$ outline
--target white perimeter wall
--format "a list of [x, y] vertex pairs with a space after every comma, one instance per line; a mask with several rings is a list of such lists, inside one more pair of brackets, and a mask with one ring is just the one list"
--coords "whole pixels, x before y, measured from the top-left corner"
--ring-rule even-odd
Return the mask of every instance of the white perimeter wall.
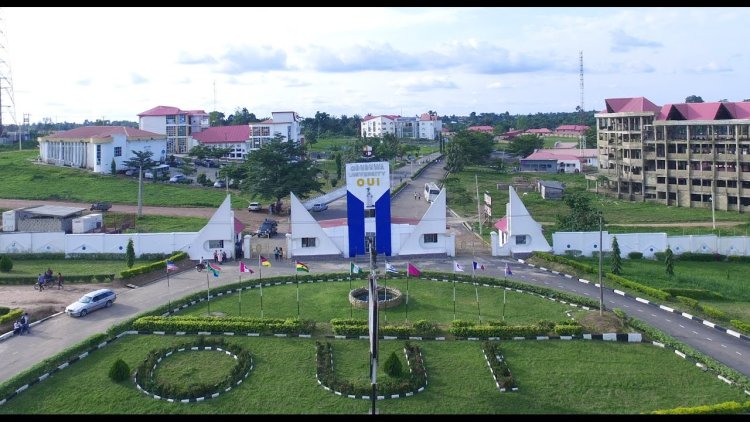
[[160, 253], [169, 254], [175, 251], [187, 251], [196, 238], [198, 234], [194, 232], [160, 233], [106, 234], [102, 233], [80, 234], [65, 234], [64, 232], [40, 233], [16, 232], [18, 233], [3, 233], [0, 237], [0, 253], [61, 253], [70, 254], [125, 253], [128, 241], [133, 238], [136, 257], [143, 254]]
[[[602, 233], [604, 252], [611, 251], [612, 238], [616, 236], [622, 257], [626, 258], [630, 252], [642, 252], [644, 257], [652, 258], [656, 252], [664, 252], [668, 245], [676, 255], [687, 252], [698, 253], [718, 253], [724, 255], [730, 255], [745, 256], [750, 255], [750, 237], [744, 236], [721, 237], [710, 235], [668, 236], [664, 233], [642, 233], [620, 234], [613, 235], [605, 231]], [[557, 255], [562, 255], [568, 250], [580, 250], [584, 256], [590, 256], [598, 252], [599, 232], [559, 232], [553, 233], [553, 252]]]

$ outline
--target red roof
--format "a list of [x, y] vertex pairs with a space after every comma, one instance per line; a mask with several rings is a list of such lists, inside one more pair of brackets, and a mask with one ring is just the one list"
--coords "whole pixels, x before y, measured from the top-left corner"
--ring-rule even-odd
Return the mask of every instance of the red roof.
[[493, 226], [502, 232], [507, 232], [507, 216], [498, 220]]
[[211, 127], [192, 135], [194, 139], [200, 142], [209, 144], [212, 143], [245, 142], [250, 138], [250, 125], [235, 125], [233, 126], [223, 126]]
[[234, 220], [234, 229], [235, 233], [240, 233], [245, 229], [246, 225], [241, 222], [240, 220], [235, 217]]
[[523, 159], [528, 160], [564, 160], [579, 161], [579, 158], [573, 155], [565, 154], [556, 154], [548, 151], [542, 150], [533, 153]]
[[556, 131], [574, 131], [578, 132], [585, 131], [589, 129], [589, 126], [581, 125], [562, 125], [558, 127], [557, 127]]
[[546, 128], [539, 128], [537, 129], [529, 129], [525, 131], [525, 133], [532, 134], [549, 134], [553, 132], [550, 129]]
[[158, 106], [143, 112], [136, 116], [142, 117], [147, 116], [161, 116], [182, 114], [193, 115], [201, 115], [199, 114], [208, 115], [204, 110], [182, 110], [176, 107], [168, 106]]
[[362, 121], [366, 121], [380, 117], [386, 118], [392, 120], [394, 120], [402, 116], [396, 115], [384, 115], [374, 116], [369, 114], [363, 118]]
[[76, 139], [87, 138], [108, 138], [114, 135], [124, 135], [129, 138], [138, 137], [147, 137], [161, 139], [165, 139], [165, 135], [159, 134], [130, 127], [122, 126], [83, 126], [77, 128], [53, 133], [47, 136], [47, 138], [72, 138]]
[[420, 121], [436, 121], [438, 120], [438, 116], [436, 115], [431, 115], [428, 113], [422, 113], [420, 116]]
[[622, 98], [606, 99], [605, 101], [607, 113], [634, 112], [643, 112], [647, 111], [652, 112], [659, 112], [659, 106], [657, 106], [644, 97], [636, 97], [634, 98]]

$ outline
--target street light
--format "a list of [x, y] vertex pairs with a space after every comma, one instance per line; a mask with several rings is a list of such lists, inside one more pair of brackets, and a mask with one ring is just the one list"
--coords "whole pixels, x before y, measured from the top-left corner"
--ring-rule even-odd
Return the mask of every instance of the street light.
[[715, 220], [715, 203], [712, 196], [710, 196], [709, 199], [711, 203], [712, 215], [712, 227], [714, 231], [716, 229]]

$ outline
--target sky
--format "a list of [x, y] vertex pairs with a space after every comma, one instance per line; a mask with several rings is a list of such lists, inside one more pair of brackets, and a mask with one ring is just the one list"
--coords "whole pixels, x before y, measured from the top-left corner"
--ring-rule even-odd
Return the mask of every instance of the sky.
[[[313, 117], [319, 110], [335, 117], [392, 114], [412, 117], [431, 110], [447, 116], [489, 113], [531, 114], [553, 112], [574, 112], [581, 103], [581, 52], [583, 59], [583, 109], [603, 110], [606, 98], [645, 97], [658, 105], [683, 102], [690, 95], [699, 95], [706, 101], [741, 101], [750, 97], [750, 51], [745, 47], [750, 38], [750, 8], [547, 8], [450, 8], [446, 7], [366, 8], [186, 8], [182, 7], [78, 8], [4, 7], [0, 9], [0, 89], [4, 123], [21, 122], [25, 113], [33, 124], [47, 118], [54, 122], [79, 122], [98, 119], [138, 121], [138, 114], [160, 105], [189, 110], [219, 111], [227, 115], [245, 107], [259, 118], [270, 117], [272, 111], [295, 111], [302, 117]], [[13, 102], [8, 99], [12, 80]]]

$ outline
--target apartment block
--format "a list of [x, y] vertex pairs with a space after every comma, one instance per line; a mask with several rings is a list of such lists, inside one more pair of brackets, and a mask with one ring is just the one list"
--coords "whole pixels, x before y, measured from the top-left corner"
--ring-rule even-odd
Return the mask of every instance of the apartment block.
[[249, 124], [250, 136], [248, 142], [248, 151], [257, 150], [263, 145], [271, 140], [278, 135], [282, 137], [284, 141], [288, 141], [300, 143], [304, 143], [304, 137], [301, 133], [300, 123], [301, 119], [296, 112], [290, 111], [272, 112], [272, 117], [262, 122]]
[[599, 165], [598, 173], [608, 179], [610, 189], [617, 192], [618, 197], [634, 200], [659, 202], [665, 205], [693, 208], [705, 207], [729, 211], [750, 212], [750, 102], [675, 103], [658, 106], [643, 97], [605, 99], [606, 109], [595, 115], [597, 126], [597, 150]]
[[192, 135], [200, 132], [209, 127], [209, 114], [202, 110], [182, 110], [176, 107], [166, 106], [158, 106], [138, 114], [139, 120], [139, 129], [160, 134], [167, 135], [167, 143], [166, 150], [167, 154], [186, 154], [189, 150], [189, 140]]
[[362, 137], [376, 137], [380, 138], [387, 134], [392, 134], [398, 138], [417, 139], [437, 139], [438, 135], [442, 133], [442, 122], [434, 111], [433, 113], [424, 113], [417, 117], [404, 117], [397, 115], [384, 115], [374, 116], [369, 114], [364, 117], [361, 122], [361, 133]]

